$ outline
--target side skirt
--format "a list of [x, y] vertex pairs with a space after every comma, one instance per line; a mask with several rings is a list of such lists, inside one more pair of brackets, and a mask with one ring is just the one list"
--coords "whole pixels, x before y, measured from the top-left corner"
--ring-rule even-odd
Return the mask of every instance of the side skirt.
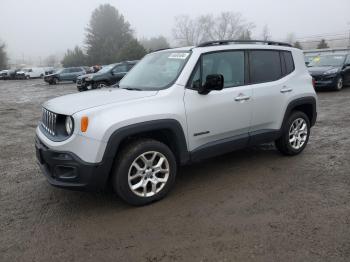
[[196, 161], [209, 158], [227, 153], [248, 147], [248, 146], [252, 146], [260, 144], [274, 141], [280, 137], [280, 130], [258, 130], [260, 131], [255, 131], [248, 134], [240, 135], [220, 140], [208, 143], [197, 148], [190, 152], [190, 157], [191, 161]]

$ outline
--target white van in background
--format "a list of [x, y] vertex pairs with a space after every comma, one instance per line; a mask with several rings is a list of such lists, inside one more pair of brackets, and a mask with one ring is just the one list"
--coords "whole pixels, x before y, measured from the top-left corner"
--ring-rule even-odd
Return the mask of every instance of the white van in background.
[[44, 68], [32, 67], [34, 68], [24, 68], [17, 72], [16, 74], [16, 78], [19, 79], [24, 79], [39, 78], [43, 77], [45, 75], [45, 71]]

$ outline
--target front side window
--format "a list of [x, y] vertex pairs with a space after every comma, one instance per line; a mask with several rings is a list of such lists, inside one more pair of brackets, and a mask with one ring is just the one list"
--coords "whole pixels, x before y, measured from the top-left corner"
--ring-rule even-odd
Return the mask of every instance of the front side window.
[[348, 65], [350, 65], [350, 55], [348, 55], [345, 63]]
[[132, 71], [131, 71], [123, 78], [119, 84], [120, 88], [136, 89], [145, 90], [158, 90], [163, 89], [175, 82], [189, 58], [191, 52], [185, 51], [172, 51], [162, 52], [152, 53], [146, 56], [139, 62], [135, 66]]
[[[237, 86], [244, 85], [244, 63], [244, 51], [226, 51], [222, 52], [218, 52], [206, 54], [203, 55], [196, 67], [189, 82], [189, 87], [193, 89], [198, 89], [200, 86], [205, 84], [206, 79], [208, 75], [217, 74], [223, 75], [224, 79], [224, 88], [232, 87]], [[200, 68], [202, 68], [202, 73], [201, 75]]]
[[123, 73], [127, 72], [127, 65], [119, 65], [115, 67], [112, 71], [114, 74], [119, 73]]
[[279, 51], [269, 50], [255, 50], [250, 52], [249, 57], [250, 57], [249, 61], [250, 67], [250, 81], [252, 84], [268, 82], [273, 81], [280, 79], [282, 75], [281, 64], [280, 56]]

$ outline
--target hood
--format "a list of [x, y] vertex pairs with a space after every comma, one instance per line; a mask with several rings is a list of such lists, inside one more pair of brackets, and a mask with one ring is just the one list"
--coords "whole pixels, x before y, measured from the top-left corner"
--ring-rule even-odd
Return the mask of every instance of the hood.
[[158, 91], [139, 91], [122, 89], [114, 88], [108, 88], [104, 89], [96, 90], [67, 95], [63, 96], [50, 100], [43, 104], [43, 107], [55, 113], [67, 115], [72, 115], [77, 112], [91, 108], [105, 105], [109, 104], [116, 103], [126, 102], [139, 99], [156, 95]]
[[339, 67], [329, 66], [323, 66], [321, 67], [308, 67], [308, 70], [311, 75], [321, 75], [325, 72], [332, 69], [337, 68]]
[[89, 73], [91, 74], [86, 74], [78, 76], [77, 79], [84, 79], [90, 76], [93, 76], [95, 74], [93, 73]]
[[46, 75], [43, 77], [50, 77], [55, 76], [59, 73], [54, 73]]

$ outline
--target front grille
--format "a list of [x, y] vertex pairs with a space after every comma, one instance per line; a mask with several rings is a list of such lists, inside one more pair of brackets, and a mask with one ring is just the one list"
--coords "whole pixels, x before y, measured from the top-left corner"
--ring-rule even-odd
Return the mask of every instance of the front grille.
[[47, 110], [48, 109], [43, 108], [42, 111], [42, 122], [41, 124], [44, 129], [50, 134], [54, 136], [56, 135], [56, 128], [57, 114], [54, 113]]

